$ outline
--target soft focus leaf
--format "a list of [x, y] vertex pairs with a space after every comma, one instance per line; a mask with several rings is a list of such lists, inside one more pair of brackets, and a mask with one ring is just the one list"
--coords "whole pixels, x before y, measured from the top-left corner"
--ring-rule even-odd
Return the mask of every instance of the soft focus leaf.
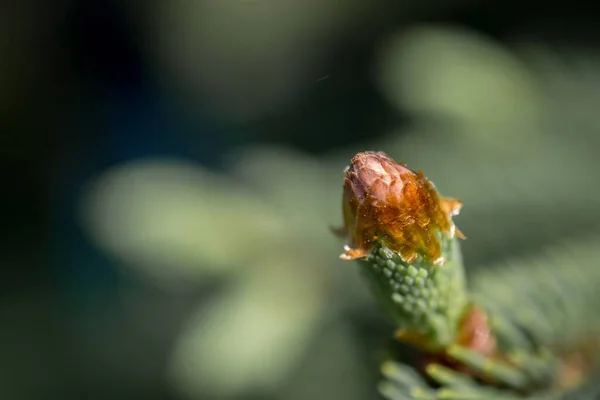
[[166, 277], [171, 274], [185, 276], [226, 271], [235, 266], [252, 264], [252, 260], [262, 256], [268, 248], [287, 236], [283, 220], [263, 203], [260, 197], [245, 189], [226, 178], [209, 174], [196, 165], [175, 160], [147, 160], [124, 165], [107, 172], [90, 187], [83, 202], [83, 213], [86, 227], [98, 244], [132, 265], [142, 265], [154, 274]]

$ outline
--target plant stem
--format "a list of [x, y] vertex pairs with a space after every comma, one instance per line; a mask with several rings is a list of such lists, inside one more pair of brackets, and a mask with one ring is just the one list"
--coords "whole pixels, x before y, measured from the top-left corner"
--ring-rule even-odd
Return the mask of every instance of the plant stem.
[[443, 350], [455, 341], [461, 320], [469, 305], [465, 282], [465, 276], [460, 247], [456, 239], [441, 234], [442, 251], [446, 261], [442, 266], [419, 259], [410, 264], [405, 263], [398, 254], [380, 244], [374, 248], [368, 257], [359, 261], [363, 272], [376, 296], [395, 321], [399, 329], [398, 335], [402, 340], [410, 342], [430, 351]]

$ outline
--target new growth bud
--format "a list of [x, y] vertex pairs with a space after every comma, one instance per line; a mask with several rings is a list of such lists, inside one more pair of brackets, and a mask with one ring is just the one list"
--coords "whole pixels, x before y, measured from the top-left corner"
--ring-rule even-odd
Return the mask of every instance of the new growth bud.
[[440, 198], [434, 186], [420, 171], [414, 172], [402, 164], [398, 164], [383, 152], [363, 152], [355, 155], [345, 171], [343, 194], [343, 206], [344, 228], [339, 231], [348, 240], [340, 259], [351, 260], [366, 257], [378, 245], [388, 248], [399, 255], [403, 261], [409, 264], [418, 259], [440, 265], [445, 262], [442, 252], [442, 235], [450, 239], [455, 236], [464, 239], [463, 235], [455, 226], [451, 217], [457, 215], [462, 205], [459, 200]]

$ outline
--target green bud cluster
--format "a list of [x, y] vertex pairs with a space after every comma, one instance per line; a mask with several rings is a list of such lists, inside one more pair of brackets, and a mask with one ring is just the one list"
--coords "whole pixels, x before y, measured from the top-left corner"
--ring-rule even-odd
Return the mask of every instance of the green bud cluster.
[[411, 264], [404, 262], [398, 254], [379, 244], [361, 263], [364, 275], [370, 283], [375, 294], [395, 321], [399, 329], [427, 337], [429, 346], [442, 348], [452, 343], [456, 335], [459, 323], [467, 304], [464, 272], [458, 244], [452, 238], [442, 238], [446, 262], [441, 265], [425, 262], [419, 259]]

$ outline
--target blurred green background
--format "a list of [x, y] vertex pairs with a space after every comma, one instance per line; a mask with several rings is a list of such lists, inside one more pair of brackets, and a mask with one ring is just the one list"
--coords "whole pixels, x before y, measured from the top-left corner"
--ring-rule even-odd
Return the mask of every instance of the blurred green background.
[[0, 130], [3, 134], [3, 238], [0, 316], [0, 399], [235, 399], [330, 400], [377, 399], [378, 362], [393, 328], [373, 303], [354, 264], [339, 261], [342, 244], [328, 229], [340, 224], [342, 170], [356, 151], [382, 150], [415, 169], [422, 169], [444, 194], [461, 198], [465, 205], [456, 223], [469, 239], [462, 246], [469, 272], [535, 255], [564, 242], [578, 242], [599, 232], [600, 112], [600, 30], [583, 2], [505, 4], [501, 2], [277, 0], [105, 1], [61, 0], [49, 3], [9, 0], [0, 7]]

